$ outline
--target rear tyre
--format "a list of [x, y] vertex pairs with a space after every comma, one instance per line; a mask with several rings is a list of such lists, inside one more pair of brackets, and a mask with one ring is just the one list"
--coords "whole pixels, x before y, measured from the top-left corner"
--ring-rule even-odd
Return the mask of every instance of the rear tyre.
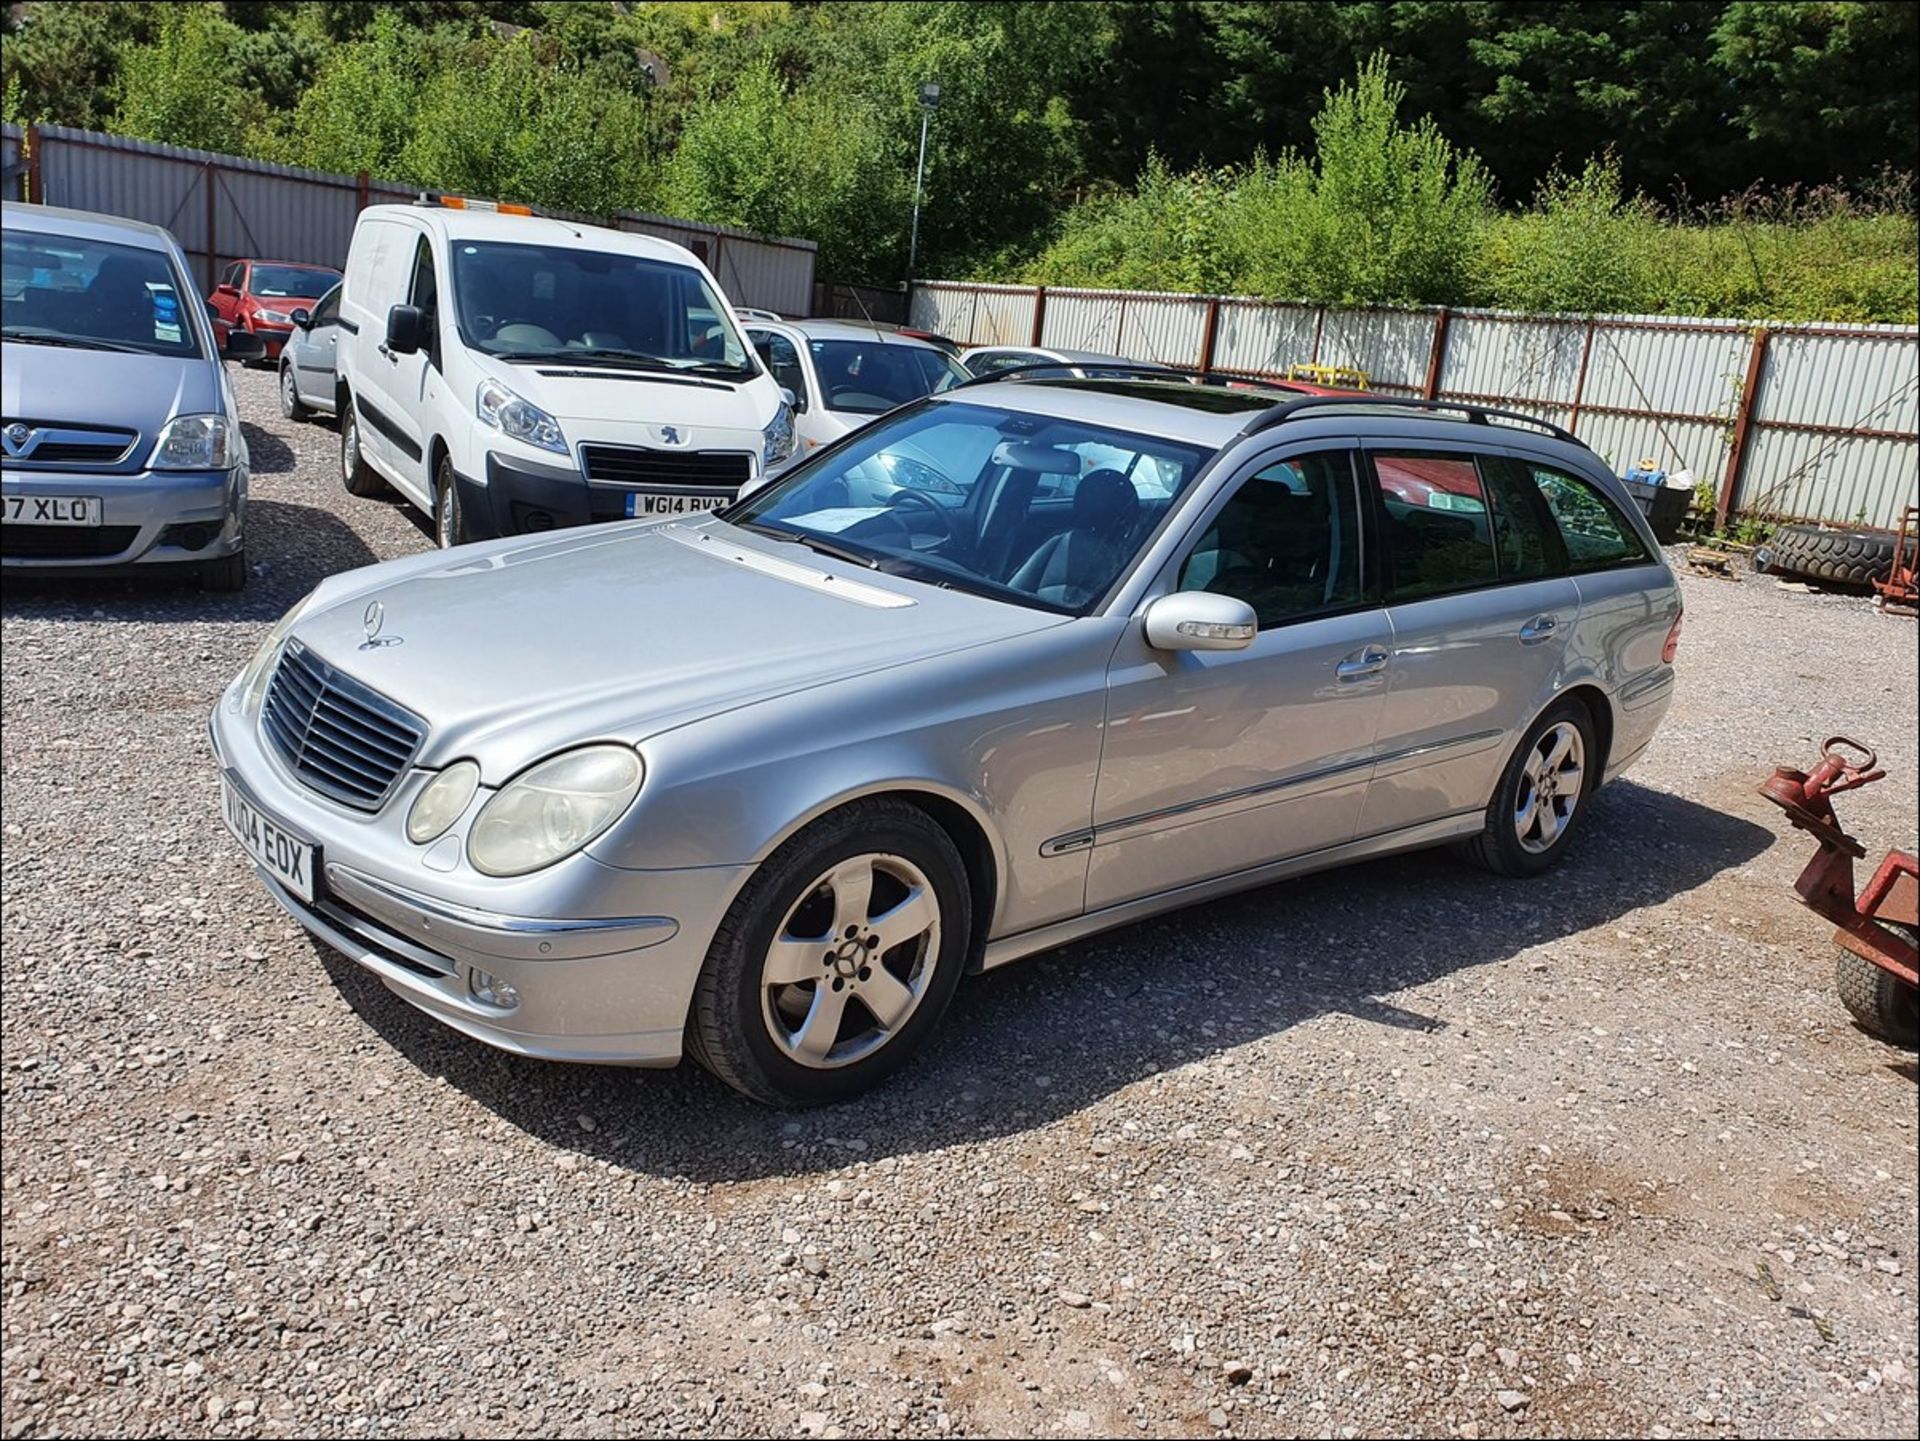
[[1920, 1043], [1920, 992], [1884, 969], [1847, 950], [1837, 950], [1834, 981], [1839, 998], [1863, 1029], [1893, 1044], [1911, 1048]]
[[771, 1106], [804, 1107], [837, 1102], [867, 1090], [911, 1059], [933, 1031], [956, 989], [967, 956], [973, 919], [964, 864], [950, 837], [925, 813], [900, 801], [869, 800], [846, 807], [805, 829], [774, 852], [734, 902], [716, 934], [697, 985], [688, 1024], [688, 1052], [736, 1090]]
[[442, 454], [435, 469], [435, 491], [434, 524], [436, 542], [442, 550], [472, 540], [460, 499], [456, 476], [449, 457]]
[[1832, 529], [1811, 525], [1789, 525], [1775, 532], [1768, 542], [1769, 571], [1795, 573], [1833, 584], [1867, 587], [1876, 579], [1884, 579], [1891, 567], [1897, 537], [1891, 531]]
[[342, 480], [347, 493], [359, 497], [375, 497], [386, 491], [385, 483], [363, 458], [360, 450], [357, 412], [352, 394], [344, 394], [340, 419]]
[[1518, 878], [1537, 876], [1560, 862], [1587, 817], [1587, 800], [1597, 783], [1599, 759], [1590, 712], [1579, 700], [1570, 698], [1556, 703], [1533, 724], [1503, 773], [1487, 812], [1485, 830], [1457, 848], [1465, 859], [1496, 874]]
[[283, 360], [279, 374], [280, 402], [283, 417], [295, 421], [303, 421], [313, 413], [300, 398], [290, 362]]
[[202, 562], [199, 569], [199, 577], [202, 588], [210, 592], [227, 593], [239, 592], [243, 587], [247, 578], [248, 570], [245, 554], [243, 549], [223, 558]]

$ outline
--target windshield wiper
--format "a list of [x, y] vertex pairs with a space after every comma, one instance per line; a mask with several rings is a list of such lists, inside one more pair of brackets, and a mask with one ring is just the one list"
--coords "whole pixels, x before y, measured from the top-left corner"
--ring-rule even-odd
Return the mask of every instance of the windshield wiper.
[[779, 540], [801, 545], [820, 553], [871, 569], [881, 569], [881, 559], [873, 554], [857, 551], [808, 532], [767, 525], [761, 521], [739, 522], [741, 528]]
[[0, 329], [0, 338], [21, 343], [44, 345], [65, 348], [96, 349], [123, 353], [142, 354], [153, 353], [136, 346], [106, 340], [78, 338], [59, 335], [26, 331], [14, 328]]
[[741, 379], [749, 378], [758, 373], [755, 368], [749, 365], [731, 365], [721, 362], [708, 361], [675, 368], [683, 373], [706, 375], [722, 378]]

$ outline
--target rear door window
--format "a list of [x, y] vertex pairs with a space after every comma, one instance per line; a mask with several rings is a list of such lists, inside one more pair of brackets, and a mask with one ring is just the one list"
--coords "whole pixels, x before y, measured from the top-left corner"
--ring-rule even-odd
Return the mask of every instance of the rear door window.
[[1372, 461], [1386, 522], [1386, 543], [1391, 575], [1390, 599], [1402, 600], [1495, 584], [1500, 579], [1489, 499], [1474, 457], [1457, 453], [1373, 452]]
[[1650, 557], [1636, 530], [1611, 500], [1590, 482], [1553, 468], [1528, 461], [1532, 477], [1558, 527], [1574, 573], [1647, 562]]

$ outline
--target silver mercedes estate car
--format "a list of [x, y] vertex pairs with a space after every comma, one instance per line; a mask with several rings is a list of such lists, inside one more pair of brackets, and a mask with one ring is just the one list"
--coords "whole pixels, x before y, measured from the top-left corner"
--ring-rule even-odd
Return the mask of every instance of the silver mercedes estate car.
[[314, 934], [447, 1025], [507, 1050], [552, 1059], [670, 1066], [687, 1050], [741, 1092], [777, 1105], [826, 1103], [871, 1086], [927, 1042], [963, 975], [1140, 918], [1304, 871], [1445, 842], [1500, 874], [1531, 877], [1563, 858], [1597, 789], [1644, 753], [1671, 698], [1682, 599], [1650, 532], [1602, 462], [1567, 433], [1522, 415], [1431, 402], [1273, 397], [1178, 379], [1013, 378], [972, 383], [890, 412], [719, 513], [487, 541], [333, 576], [277, 624], [212, 713], [226, 819], [273, 897]]

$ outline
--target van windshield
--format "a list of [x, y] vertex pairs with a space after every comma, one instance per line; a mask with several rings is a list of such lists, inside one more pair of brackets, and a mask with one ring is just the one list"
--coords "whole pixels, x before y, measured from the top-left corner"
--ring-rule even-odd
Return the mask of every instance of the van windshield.
[[745, 379], [758, 371], [738, 333], [729, 307], [700, 272], [690, 267], [641, 257], [535, 244], [461, 241], [452, 245], [454, 298], [460, 334], [469, 347], [515, 361], [559, 360], [624, 368], [686, 370]]

